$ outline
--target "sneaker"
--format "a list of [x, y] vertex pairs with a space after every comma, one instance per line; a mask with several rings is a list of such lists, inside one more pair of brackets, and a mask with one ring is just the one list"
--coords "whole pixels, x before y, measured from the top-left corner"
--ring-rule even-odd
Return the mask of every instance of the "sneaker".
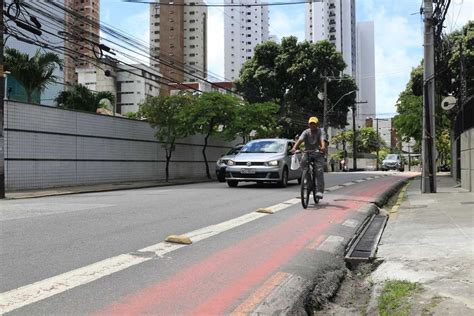
[[319, 199], [323, 199], [323, 194], [321, 192], [317, 192], [316, 195], [317, 198]]

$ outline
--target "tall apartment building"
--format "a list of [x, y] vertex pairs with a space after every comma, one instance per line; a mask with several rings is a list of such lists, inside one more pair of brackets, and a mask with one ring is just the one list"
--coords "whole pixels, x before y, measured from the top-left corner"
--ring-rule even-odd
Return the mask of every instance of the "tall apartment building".
[[[92, 25], [83, 19], [79, 18], [73, 14], [65, 13], [66, 26], [65, 29], [71, 41], [65, 41], [65, 53], [72, 56], [65, 55], [64, 64], [64, 80], [66, 84], [71, 84], [79, 82], [76, 72], [76, 68], [89, 68], [94, 66], [88, 59], [95, 58], [93, 51], [94, 47], [93, 43], [100, 43], [99, 29], [96, 25]], [[64, 0], [65, 7], [74, 12], [97, 23], [100, 23], [100, 0]], [[87, 39], [74, 41], [74, 36]]]
[[357, 58], [356, 81], [359, 91], [358, 90], [357, 100], [368, 103], [362, 103], [358, 105], [356, 113], [356, 120], [359, 124], [369, 117], [375, 117], [376, 109], [375, 70], [374, 32], [374, 22], [371, 21], [357, 23]]
[[[171, 3], [170, 5], [150, 4], [150, 45], [151, 51], [150, 55], [152, 59], [150, 64], [165, 78], [169, 78], [173, 82], [194, 82], [198, 80], [196, 77], [205, 78], [207, 74], [207, 55], [206, 51], [207, 31], [207, 6], [197, 6], [205, 3], [201, 0], [166, 0], [161, 2]], [[169, 92], [166, 85], [161, 85], [162, 91], [165, 93]]]
[[[243, 63], [247, 60], [253, 57], [255, 46], [269, 39], [269, 13], [268, 6], [228, 6], [224, 8], [224, 30], [225, 34], [224, 51], [224, 62], [225, 60], [224, 74], [225, 78], [233, 81], [239, 77], [239, 73]], [[225, 4], [260, 4], [261, 0], [225, 0]]]
[[355, 0], [322, 0], [306, 4], [305, 19], [306, 19], [305, 28], [305, 36], [306, 40], [314, 42], [324, 40], [328, 40], [336, 46], [337, 50], [341, 52], [348, 67], [344, 71], [344, 73], [355, 77], [356, 65], [356, 25]]
[[[46, 105], [53, 106], [55, 97], [65, 88], [62, 82], [48, 84], [44, 91], [35, 91], [33, 94], [33, 103], [39, 103]], [[23, 87], [11, 74], [6, 77], [6, 95], [7, 99], [16, 101], [25, 102], [27, 101], [26, 93]], [[5, 46], [16, 49], [23, 53], [27, 53], [30, 57], [35, 54], [39, 47], [33, 44], [18, 40], [12, 36], [5, 37]], [[57, 34], [60, 31], [65, 31], [64, 26], [46, 23], [42, 23], [42, 30], [44, 31], [41, 37], [44, 41], [57, 42], [57, 37], [49, 33]], [[51, 52], [59, 55], [60, 59], [65, 59], [62, 51], [45, 48], [40, 52]], [[63, 78], [65, 72], [59, 66], [54, 71], [54, 75], [59, 78]], [[19, 28], [12, 19], [5, 19], [7, 26], [13, 28]], [[7, 10], [10, 4], [14, 2], [14, 0], [7, 0], [3, 2], [3, 10]], [[54, 0], [54, 2], [60, 5], [64, 5], [64, 0]], [[36, 7], [40, 7], [36, 2], [32, 2], [30, 5]], [[24, 20], [24, 17], [20, 15], [20, 20]], [[21, 32], [25, 32], [23, 30], [19, 29]]]

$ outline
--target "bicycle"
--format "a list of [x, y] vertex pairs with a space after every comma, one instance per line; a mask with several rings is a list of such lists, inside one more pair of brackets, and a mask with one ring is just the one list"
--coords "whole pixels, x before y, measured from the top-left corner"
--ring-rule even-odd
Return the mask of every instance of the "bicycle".
[[[319, 199], [316, 195], [316, 179], [315, 172], [316, 174], [315, 158], [308, 155], [306, 155], [307, 167], [303, 171], [301, 181], [301, 202], [304, 209], [308, 208], [309, 201], [309, 197], [312, 191], [315, 204], [319, 204]], [[318, 151], [315, 152], [322, 155], [322, 153]], [[309, 153], [311, 151], [305, 151], [305, 153]]]

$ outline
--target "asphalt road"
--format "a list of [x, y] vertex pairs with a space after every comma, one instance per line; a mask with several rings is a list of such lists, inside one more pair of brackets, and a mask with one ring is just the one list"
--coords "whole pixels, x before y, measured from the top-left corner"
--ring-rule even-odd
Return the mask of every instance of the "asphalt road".
[[[270, 185], [243, 184], [236, 188], [228, 188], [225, 183], [210, 183], [28, 199], [1, 201], [0, 209], [0, 311], [21, 315], [50, 314], [130, 314], [153, 313], [165, 315], [172, 314], [221, 314], [256, 307], [259, 298], [251, 293], [270, 293], [271, 284], [285, 282], [293, 286], [300, 286], [301, 279], [293, 276], [309, 273], [301, 266], [324, 264], [324, 251], [307, 254], [308, 249], [316, 250], [323, 244], [330, 247], [336, 237], [326, 242], [329, 235], [349, 239], [359, 219], [350, 219], [356, 209], [370, 197], [391, 185], [398, 175], [353, 184], [328, 193], [320, 205], [303, 210], [298, 200], [299, 186], [295, 182], [283, 189]], [[326, 174], [326, 189], [383, 173], [336, 173]], [[165, 243], [165, 238], [171, 234], [192, 236], [193, 244], [188, 246]], [[255, 213], [257, 209], [271, 206], [275, 214]]]

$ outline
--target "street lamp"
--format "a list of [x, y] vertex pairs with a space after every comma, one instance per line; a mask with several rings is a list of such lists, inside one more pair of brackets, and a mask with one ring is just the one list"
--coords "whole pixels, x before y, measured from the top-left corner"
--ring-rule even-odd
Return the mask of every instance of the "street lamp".
[[[328, 110], [328, 112], [331, 112], [344, 97], [356, 92], [357, 92], [357, 90], [354, 90], [350, 91], [345, 94], [339, 98], [336, 102], [331, 108], [331, 109]], [[319, 96], [318, 97], [319, 99]]]

